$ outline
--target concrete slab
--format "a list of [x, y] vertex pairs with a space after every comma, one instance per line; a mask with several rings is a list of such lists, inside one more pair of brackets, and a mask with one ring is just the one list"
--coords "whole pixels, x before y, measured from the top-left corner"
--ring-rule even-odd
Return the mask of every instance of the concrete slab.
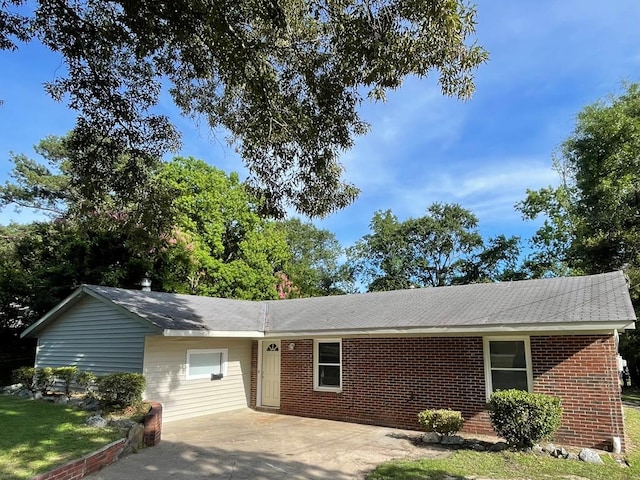
[[444, 448], [422, 445], [415, 441], [421, 436], [419, 432], [281, 415], [243, 409], [225, 413], [164, 424], [161, 444], [131, 455], [87, 478], [94, 480], [131, 480], [196, 479], [201, 478], [239, 480], [330, 479], [334, 480], [361, 479], [380, 463], [390, 459], [427, 457], [436, 458], [448, 456], [451, 451]]

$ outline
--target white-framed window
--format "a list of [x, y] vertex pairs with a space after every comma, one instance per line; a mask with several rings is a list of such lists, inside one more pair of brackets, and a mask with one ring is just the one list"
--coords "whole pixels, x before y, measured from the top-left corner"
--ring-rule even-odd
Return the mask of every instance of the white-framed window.
[[484, 337], [485, 378], [487, 400], [495, 390], [517, 389], [527, 391], [533, 391], [533, 377], [531, 363], [530, 337]]
[[225, 377], [227, 373], [227, 367], [228, 349], [188, 349], [186, 363], [186, 380], [199, 379], [211, 379], [212, 375]]
[[314, 341], [314, 389], [320, 391], [325, 391], [340, 392], [342, 389], [342, 370], [341, 339], [325, 339]]

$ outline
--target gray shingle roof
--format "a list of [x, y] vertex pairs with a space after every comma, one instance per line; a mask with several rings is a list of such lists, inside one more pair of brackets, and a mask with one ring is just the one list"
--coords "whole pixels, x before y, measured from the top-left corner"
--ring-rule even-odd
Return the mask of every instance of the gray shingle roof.
[[114, 303], [139, 316], [146, 319], [161, 329], [180, 330], [241, 331], [263, 331], [266, 305], [262, 302], [155, 292], [150, 292], [89, 285], [83, 287], [109, 300]]
[[259, 302], [119, 289], [107, 287], [85, 286], [85, 288], [146, 319], [162, 329], [182, 330], [291, 332], [323, 332], [357, 330], [472, 327], [548, 325], [563, 323], [632, 322], [635, 318], [624, 275], [620, 271], [598, 275], [406, 290], [338, 296]]
[[403, 328], [519, 325], [585, 322], [632, 321], [635, 317], [624, 275], [620, 271], [601, 275], [544, 279], [393, 291], [344, 296], [275, 301], [269, 303], [270, 331], [293, 331], [383, 329]]

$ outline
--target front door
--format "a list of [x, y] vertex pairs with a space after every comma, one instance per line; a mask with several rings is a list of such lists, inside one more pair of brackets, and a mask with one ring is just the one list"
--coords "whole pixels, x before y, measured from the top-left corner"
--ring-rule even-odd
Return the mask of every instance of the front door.
[[261, 381], [261, 405], [271, 407], [280, 407], [280, 340], [268, 340], [262, 342], [262, 358]]

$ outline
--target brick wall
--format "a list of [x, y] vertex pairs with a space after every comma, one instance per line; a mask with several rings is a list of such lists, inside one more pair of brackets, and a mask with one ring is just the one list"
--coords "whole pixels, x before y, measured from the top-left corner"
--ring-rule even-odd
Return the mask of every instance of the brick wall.
[[461, 411], [468, 420], [467, 427], [475, 431], [486, 430], [485, 425], [475, 419], [484, 410], [485, 388], [484, 384], [482, 338], [421, 338], [372, 339], [342, 339], [343, 367], [343, 389], [341, 393], [313, 391], [313, 340], [296, 340], [294, 351], [283, 349], [281, 361], [281, 412], [291, 414], [413, 429], [418, 429], [417, 412], [429, 408], [453, 408]]
[[97, 451], [78, 459], [56, 468], [48, 472], [35, 476], [30, 480], [77, 480], [97, 472], [103, 467], [112, 463], [116, 460], [124, 448], [127, 439], [122, 439], [112, 443]]
[[616, 348], [613, 336], [582, 335], [578, 336], [549, 336], [531, 337], [532, 359], [535, 391], [561, 397], [563, 401], [564, 414], [561, 427], [555, 437], [569, 444], [590, 446], [603, 449], [611, 449], [611, 436], [619, 436], [624, 445], [624, 434], [623, 415], [616, 359]]
[[[341, 393], [313, 391], [313, 339], [293, 340], [295, 350], [281, 349], [281, 413], [410, 429], [419, 429], [416, 413], [427, 408], [450, 408], [461, 411], [466, 420], [464, 430], [470, 433], [493, 434], [485, 407], [485, 394], [483, 342], [481, 337], [416, 337], [412, 338], [363, 338], [342, 340], [343, 368], [343, 388]], [[570, 445], [603, 448], [609, 447], [612, 435], [623, 438], [622, 411], [618, 388], [613, 336], [586, 336], [531, 337], [534, 391], [562, 396], [565, 410], [562, 427], [555, 440]], [[251, 407], [256, 406], [256, 376], [252, 373]], [[256, 370], [258, 345], [255, 341], [252, 356], [252, 372]]]
[[157, 445], [161, 441], [162, 423], [162, 405], [157, 402], [151, 402], [151, 408], [144, 418], [144, 425], [143, 442], [145, 446], [150, 447]]

